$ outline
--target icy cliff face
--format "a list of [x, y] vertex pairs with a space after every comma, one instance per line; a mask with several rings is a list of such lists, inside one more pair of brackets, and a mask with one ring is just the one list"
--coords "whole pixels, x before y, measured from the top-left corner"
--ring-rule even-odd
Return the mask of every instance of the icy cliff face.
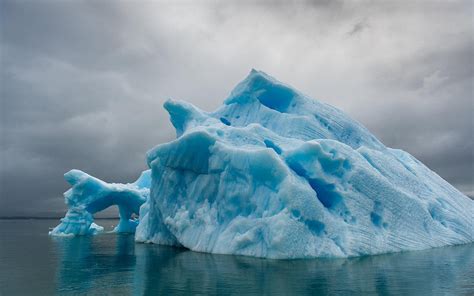
[[261, 72], [252, 71], [248, 77], [235, 88], [223, 106], [213, 113], [206, 113], [185, 102], [168, 101], [164, 106], [169, 112], [178, 137], [175, 141], [160, 145], [148, 152], [148, 163], [152, 170], [151, 196], [136, 235], [138, 241], [181, 245], [195, 251], [275, 258], [340, 257], [419, 249], [445, 245], [472, 242], [474, 203], [406, 152], [387, 148], [361, 125], [333, 107], [313, 100]]
[[211, 113], [204, 112], [188, 103], [180, 101], [169, 101], [165, 104], [177, 133], [177, 140], [157, 146], [148, 152], [147, 161], [151, 171], [151, 185], [150, 196], [140, 209], [140, 221], [136, 233], [136, 241], [181, 246], [197, 251], [275, 258], [342, 257], [421, 249], [439, 246], [473, 242], [473, 226], [474, 202], [461, 193], [405, 151], [387, 148], [362, 126], [334, 107], [313, 100], [261, 72], [253, 71], [233, 91], [222, 107]]
[[78, 170], [72, 170], [64, 175], [66, 180], [72, 185], [71, 189], [64, 193], [66, 203], [69, 209], [65, 217], [61, 219], [61, 223], [50, 232], [50, 235], [62, 236], [77, 235], [96, 234], [103, 231], [103, 228], [94, 223], [93, 214], [103, 210], [111, 206], [118, 206], [120, 215], [120, 221], [113, 231], [118, 232], [134, 232], [138, 223], [138, 219], [133, 219], [132, 215], [138, 215], [140, 207], [148, 198], [150, 189], [151, 171], [144, 171], [136, 182], [129, 184], [109, 184]]

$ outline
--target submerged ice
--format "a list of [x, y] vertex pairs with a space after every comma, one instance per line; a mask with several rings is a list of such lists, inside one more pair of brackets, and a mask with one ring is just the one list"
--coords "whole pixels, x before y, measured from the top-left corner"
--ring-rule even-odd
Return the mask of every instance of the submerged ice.
[[[64, 176], [73, 187], [64, 194], [69, 211], [51, 234], [94, 234], [101, 228], [93, 223], [93, 214], [110, 206], [117, 205], [120, 211], [120, 222], [116, 232], [135, 232], [135, 241], [180, 246], [196, 251], [273, 258], [344, 257], [428, 248], [473, 242], [474, 202], [406, 152], [386, 147], [363, 126], [332, 106], [313, 100], [262, 72], [253, 70], [232, 92], [219, 109], [212, 113], [205, 112], [186, 102], [169, 100], [164, 105], [176, 130], [177, 140], [156, 146], [147, 153], [147, 163], [151, 170], [144, 172], [137, 182], [130, 184], [108, 184], [75, 169]], [[139, 220], [131, 217], [138, 213]]]

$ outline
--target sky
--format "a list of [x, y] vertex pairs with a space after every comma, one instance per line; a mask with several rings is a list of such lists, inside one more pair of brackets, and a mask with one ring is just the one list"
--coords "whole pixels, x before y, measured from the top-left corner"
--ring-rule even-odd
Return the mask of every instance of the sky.
[[279, 1], [270, 2], [240, 1], [220, 3], [216, 1], [113, 1], [1, 0], [0, 5], [0, 133], [0, 216], [61, 216], [66, 209], [62, 195], [69, 187], [62, 175], [74, 167], [109, 182], [133, 182], [146, 167], [145, 154], [150, 148], [173, 139], [176, 134], [162, 105], [167, 98], [186, 100], [207, 111], [216, 109], [239, 81], [243, 80], [252, 68], [261, 70], [314, 98], [336, 106], [363, 124], [387, 146], [406, 150], [467, 195], [474, 196], [474, 66], [473, 62], [474, 10], [472, 1]]

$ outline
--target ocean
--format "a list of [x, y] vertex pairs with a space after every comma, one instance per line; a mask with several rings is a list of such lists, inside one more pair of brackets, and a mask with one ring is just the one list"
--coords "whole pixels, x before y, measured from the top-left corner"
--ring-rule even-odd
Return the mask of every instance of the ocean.
[[[48, 229], [58, 224], [58, 220], [19, 220], [0, 220], [0, 295], [238, 295], [459, 295], [474, 295], [474, 244], [439, 248], [428, 250], [344, 259], [271, 260], [239, 256], [206, 254], [173, 247], [135, 243], [133, 235], [120, 235], [109, 233], [88, 237], [48, 237]], [[118, 220], [96, 220], [109, 231]]]

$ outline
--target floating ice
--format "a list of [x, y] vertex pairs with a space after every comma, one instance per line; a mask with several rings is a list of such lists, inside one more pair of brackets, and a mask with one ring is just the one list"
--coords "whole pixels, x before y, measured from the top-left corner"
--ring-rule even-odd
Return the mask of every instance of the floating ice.
[[136, 182], [129, 184], [108, 184], [79, 170], [72, 170], [64, 175], [66, 179], [73, 187], [65, 193], [65, 201], [69, 208], [65, 217], [61, 219], [61, 223], [52, 230], [49, 234], [60, 236], [75, 235], [96, 234], [103, 231], [103, 227], [99, 226], [93, 222], [93, 214], [114, 205], [119, 207], [120, 221], [113, 231], [118, 232], [135, 232], [135, 229], [138, 224], [138, 220], [133, 218], [134, 214], [138, 215], [140, 207], [148, 198], [150, 190], [150, 170], [143, 172], [140, 177]]
[[[211, 113], [202, 111], [188, 103], [180, 101], [167, 101], [164, 106], [168, 111], [177, 134], [177, 140], [157, 146], [148, 152], [147, 161], [151, 171], [150, 197], [144, 185], [135, 191], [135, 185], [102, 185], [112, 203], [99, 202], [99, 206], [92, 206], [91, 200], [102, 200], [101, 190], [88, 190], [84, 193], [73, 181], [72, 193], [66, 192], [66, 200], [81, 200], [80, 221], [92, 221], [89, 215], [112, 204], [121, 205], [121, 222], [127, 223], [131, 207], [117, 202], [121, 186], [130, 190], [122, 200], [134, 199], [135, 210], [146, 199], [140, 210], [140, 220], [135, 235], [137, 241], [182, 246], [196, 251], [273, 258], [342, 257], [421, 249], [440, 246], [473, 242], [473, 226], [474, 202], [453, 187], [405, 151], [387, 148], [365, 128], [334, 107], [311, 99], [262, 72], [253, 70], [233, 91], [222, 107]], [[83, 234], [96, 231], [91, 225], [69, 232], [62, 230], [75, 220], [69, 217], [77, 211], [69, 202], [70, 210], [56, 232]]]

